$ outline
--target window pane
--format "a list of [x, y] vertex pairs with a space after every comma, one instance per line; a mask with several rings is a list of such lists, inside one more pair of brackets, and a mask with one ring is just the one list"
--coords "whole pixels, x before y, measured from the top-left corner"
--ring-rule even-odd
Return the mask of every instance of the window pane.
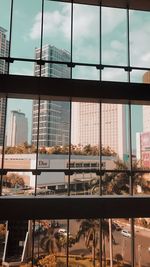
[[[71, 43], [70, 45], [71, 35], [71, 5], [67, 3], [61, 3], [58, 1], [50, 1], [46, 0], [45, 3], [44, 7], [43, 30], [43, 48], [48, 45], [52, 47], [54, 49], [51, 49], [51, 54], [47, 57], [44, 51], [43, 51], [42, 55], [43, 59], [47, 60], [60, 61], [70, 61], [70, 51]], [[62, 59], [62, 55], [63, 53], [63, 57]]]
[[39, 0], [32, 0], [32, 6], [30, 0], [23, 1], [15, 0], [14, 1], [13, 13], [12, 34], [11, 55], [13, 57], [30, 58], [34, 59], [35, 57], [35, 47], [39, 47], [40, 43], [41, 33], [41, 1]]
[[[36, 261], [37, 265], [45, 266], [46, 264], [48, 265], [55, 266], [56, 263], [60, 265], [61, 266], [66, 266], [66, 262], [67, 260], [66, 256], [67, 244], [67, 233], [68, 235], [67, 226], [67, 220], [46, 219], [48, 220], [43, 220], [35, 221], [35, 226], [33, 223], [34, 239], [34, 257]], [[72, 241], [71, 237], [70, 240]]]
[[[72, 170], [76, 170], [71, 177], [72, 194], [91, 194], [92, 181], [96, 179], [97, 181], [97, 176], [94, 170], [99, 169], [99, 156], [100, 132], [99, 133], [100, 126], [100, 104], [96, 103], [86, 102], [73, 102], [72, 105], [72, 149], [71, 162], [70, 166]], [[90, 172], [91, 169], [94, 172]]]
[[102, 104], [102, 141], [103, 154], [106, 158], [108, 162], [109, 163], [105, 163], [105, 160], [103, 160], [104, 164], [106, 164], [106, 169], [120, 169], [120, 166], [122, 170], [128, 168], [128, 157], [129, 153], [128, 134], [128, 109], [126, 105], [121, 104], [117, 104], [113, 103], [115, 104]]
[[[17, 196], [15, 197], [31, 195], [34, 195], [31, 183], [32, 179], [32, 175], [33, 176], [31, 172], [27, 172], [23, 171], [17, 172], [15, 169], [14, 173], [13, 171], [6, 172], [8, 173], [2, 177], [2, 195], [7, 197], [8, 196]], [[12, 159], [7, 158], [7, 162], [5, 164], [5, 168], [8, 168], [13, 169], [12, 167]], [[17, 162], [18, 164], [17, 160], [14, 160], [13, 162], [17, 165], [16, 163]], [[16, 165], [16, 169], [18, 167]]]
[[73, 61], [87, 63], [99, 63], [99, 9], [98, 7], [75, 4], [74, 5], [74, 11], [73, 32]]
[[117, 65], [126, 65], [127, 63], [127, 43], [126, 38], [127, 40], [126, 27], [126, 10], [120, 9], [109, 8], [103, 7], [102, 10], [102, 63], [104, 64]]
[[8, 99], [7, 112], [6, 132], [5, 155], [4, 166], [5, 168], [16, 169], [31, 169], [34, 161], [36, 157], [35, 153], [36, 149], [36, 144], [32, 146], [31, 139], [32, 116], [32, 100], [22, 99]]
[[130, 11], [130, 38], [131, 64], [133, 66], [146, 67], [150, 67], [150, 53], [149, 48], [150, 36], [149, 32], [150, 16], [149, 12], [145, 12], [137, 11], [133, 10], [135, 11]]
[[[144, 83], [142, 82], [150, 83], [150, 78], [148, 78], [149, 74], [147, 73], [150, 73], [150, 72], [146, 72], [142, 70], [132, 70], [132, 72], [130, 74], [130, 78], [131, 82], [138, 83]], [[146, 76], [145, 78], [143, 77]]]
[[99, 72], [101, 72], [94, 67], [80, 66], [75, 66], [77, 67], [73, 68], [72, 78], [77, 79], [93, 80], [99, 80]]
[[6, 30], [7, 34], [7, 36], [9, 36], [10, 20], [11, 4], [11, 0], [0, 0], [0, 26]]
[[35, 75], [34, 68], [34, 63], [28, 62], [19, 61], [15, 61], [11, 64], [10, 65], [10, 74], [18, 75], [33, 76]]
[[107, 81], [113, 81], [126, 82], [127, 80], [127, 72], [124, 71], [124, 69], [118, 69], [114, 68], [116, 69], [110, 68], [104, 68], [102, 71], [102, 80]]
[[[10, 17], [10, 13], [11, 1], [7, 0], [1, 0], [0, 3], [0, 57], [8, 57], [9, 49], [9, 39]], [[8, 72], [8, 62], [7, 64], [4, 60], [0, 59], [0, 74], [3, 74]]]

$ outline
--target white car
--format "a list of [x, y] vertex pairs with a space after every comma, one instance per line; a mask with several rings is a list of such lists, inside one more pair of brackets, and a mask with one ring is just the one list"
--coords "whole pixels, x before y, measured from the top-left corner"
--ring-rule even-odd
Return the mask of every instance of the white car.
[[122, 235], [126, 237], [130, 237], [129, 238], [131, 237], [131, 233], [127, 230], [125, 229], [124, 228], [121, 232]]
[[67, 234], [67, 230], [63, 228], [60, 228], [60, 230], [59, 228], [57, 232], [60, 234]]

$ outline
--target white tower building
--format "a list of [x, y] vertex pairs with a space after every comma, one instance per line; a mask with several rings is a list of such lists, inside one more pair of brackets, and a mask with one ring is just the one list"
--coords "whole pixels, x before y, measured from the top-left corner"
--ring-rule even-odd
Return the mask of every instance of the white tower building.
[[28, 141], [28, 123], [27, 118], [26, 118], [24, 113], [17, 111], [11, 111], [11, 112], [10, 118], [8, 126], [7, 141], [7, 146], [12, 146], [12, 147], [23, 143]]
[[[100, 144], [100, 105], [96, 103], [85, 103], [73, 103], [72, 112], [73, 110], [72, 119], [72, 144], [79, 144], [83, 146], [90, 144], [91, 146]], [[101, 124], [102, 144], [104, 148], [108, 146], [117, 153], [120, 158], [123, 159], [123, 156], [126, 152], [126, 125], [125, 106], [121, 104], [102, 104], [101, 115]]]
[[[143, 105], [143, 132], [150, 132], [150, 106], [148, 105]], [[143, 82], [146, 83], [150, 83], [150, 71], [149, 71], [145, 73], [143, 77]]]

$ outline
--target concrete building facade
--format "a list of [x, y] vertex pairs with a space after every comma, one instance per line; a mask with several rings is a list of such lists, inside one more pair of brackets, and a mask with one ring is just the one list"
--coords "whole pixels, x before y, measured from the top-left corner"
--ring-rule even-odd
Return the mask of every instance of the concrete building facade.
[[100, 105], [97, 103], [85, 103], [73, 103], [72, 130], [72, 144], [79, 144], [84, 146], [90, 144], [91, 146], [100, 144], [100, 120], [101, 122], [101, 138], [103, 147], [109, 147], [116, 152], [119, 157], [123, 160], [123, 156], [126, 152], [126, 114], [125, 105], [117, 104], [102, 104], [101, 113], [100, 112]]

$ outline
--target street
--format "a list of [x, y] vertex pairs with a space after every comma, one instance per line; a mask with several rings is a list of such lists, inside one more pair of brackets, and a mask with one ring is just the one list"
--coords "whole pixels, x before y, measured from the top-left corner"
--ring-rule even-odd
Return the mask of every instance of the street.
[[[150, 245], [150, 230], [144, 229], [140, 229], [136, 228], [135, 233], [135, 261], [137, 265], [137, 266], [150, 267], [150, 252], [148, 252], [148, 248]], [[121, 233], [121, 231], [116, 231], [116, 229], [113, 233], [114, 238], [116, 243], [114, 244], [113, 245], [113, 256], [114, 258], [116, 254], [121, 254], [125, 262], [131, 263], [131, 238], [127, 237], [124, 237]], [[85, 255], [89, 254], [89, 249], [86, 248], [84, 238], [82, 237], [79, 242], [74, 245], [70, 250], [71, 255], [72, 254], [81, 254], [81, 253]], [[75, 236], [79, 228], [80, 223], [75, 220], [70, 220], [70, 227], [69, 231]], [[106, 254], [109, 259], [109, 242], [106, 237]], [[130, 230], [128, 225], [122, 227], [122, 228]]]

